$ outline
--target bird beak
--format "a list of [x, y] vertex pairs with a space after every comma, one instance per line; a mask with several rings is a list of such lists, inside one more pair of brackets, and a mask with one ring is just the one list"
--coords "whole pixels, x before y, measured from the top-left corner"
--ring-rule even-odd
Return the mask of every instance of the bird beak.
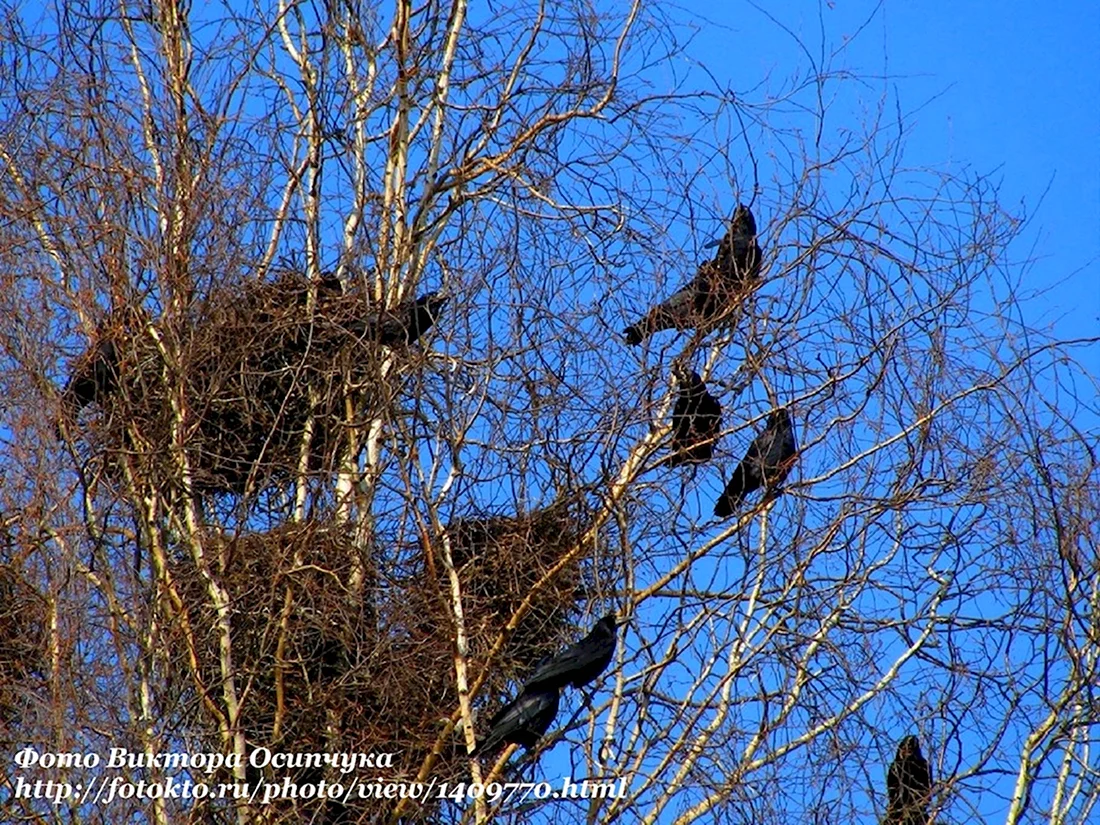
[[630, 620], [630, 616], [624, 617], [617, 617], [615, 621], [615, 627], [618, 628], [628, 624]]
[[718, 246], [721, 242], [722, 238], [717, 238], [705, 244], [703, 248], [712, 248]]

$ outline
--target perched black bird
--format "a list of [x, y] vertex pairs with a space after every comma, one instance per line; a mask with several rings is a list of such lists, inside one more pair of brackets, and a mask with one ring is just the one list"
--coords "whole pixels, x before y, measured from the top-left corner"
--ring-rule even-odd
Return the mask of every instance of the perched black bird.
[[672, 436], [670, 441], [671, 455], [658, 465], [677, 466], [686, 463], [700, 463], [711, 459], [722, 426], [721, 405], [709, 392], [697, 372], [677, 376], [680, 384], [678, 397], [672, 412]]
[[317, 283], [317, 291], [319, 297], [328, 298], [336, 298], [341, 297], [344, 293], [344, 286], [342, 282], [335, 274], [330, 271], [325, 271], [321, 273]]
[[748, 207], [739, 205], [731, 219], [730, 229], [718, 243], [718, 251], [713, 263], [728, 281], [741, 288], [757, 278], [759, 274], [762, 252], [756, 240], [757, 229], [754, 217]]
[[552, 723], [558, 711], [560, 695], [558, 688], [539, 688], [533, 691], [526, 688], [517, 697], [499, 711], [490, 722], [488, 733], [477, 744], [470, 756], [489, 753], [505, 743], [516, 743], [530, 750]]
[[353, 334], [375, 341], [390, 348], [413, 343], [434, 324], [448, 298], [439, 296], [437, 292], [430, 292], [414, 300], [404, 300], [393, 310], [374, 311], [367, 318], [351, 323], [350, 330]]
[[737, 298], [745, 292], [759, 276], [762, 254], [756, 239], [756, 226], [754, 217], [748, 207], [739, 204], [731, 220], [730, 229], [720, 242], [716, 257], [700, 266], [695, 277], [667, 299], [654, 307], [641, 319], [623, 331], [629, 345], [639, 344], [652, 333], [671, 328], [681, 330], [706, 325], [721, 318]]
[[586, 637], [539, 665], [525, 683], [524, 691], [555, 689], [562, 688], [569, 684], [579, 688], [593, 681], [607, 668], [614, 654], [617, 638], [617, 628], [626, 621], [619, 621], [613, 612], [603, 617]]
[[895, 758], [888, 769], [887, 778], [888, 803], [885, 825], [927, 825], [928, 819], [927, 811], [931, 797], [932, 779], [930, 766], [922, 755], [917, 737], [911, 735], [903, 738], [898, 746]]
[[62, 403], [67, 416], [74, 417], [88, 404], [100, 403], [118, 387], [119, 354], [115, 342], [108, 337], [100, 340], [86, 354], [83, 362], [70, 378], [62, 395]]
[[730, 516], [747, 494], [761, 487], [771, 490], [779, 486], [792, 468], [797, 451], [795, 436], [790, 416], [784, 407], [770, 413], [765, 429], [755, 437], [743, 459], [735, 470], [723, 493], [715, 505], [714, 514], [718, 517]]

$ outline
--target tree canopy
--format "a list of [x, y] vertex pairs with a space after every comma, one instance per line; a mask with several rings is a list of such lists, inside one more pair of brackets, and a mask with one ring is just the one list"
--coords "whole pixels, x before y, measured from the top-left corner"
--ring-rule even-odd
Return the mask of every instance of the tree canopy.
[[[1037, 265], [1023, 212], [1006, 208], [989, 176], [910, 166], [895, 91], [811, 58], [779, 80], [692, 63], [691, 27], [659, 3], [282, 2], [268, 7], [73, 0], [45, 10], [5, 9], [0, 48], [0, 753], [15, 766], [0, 786], [1, 818], [178, 822], [879, 822], [887, 813], [887, 771], [902, 739], [914, 735], [932, 771], [928, 821], [1086, 822], [1100, 797], [1095, 696], [1100, 638], [1096, 381], [1076, 360], [1098, 342], [1061, 340], [1036, 326], [1022, 287]], [[536, 711], [559, 710], [528, 753], [468, 754], [530, 675], [610, 613], [625, 618], [611, 664], [591, 685], [538, 695]], [[782, 408], [797, 434], [797, 454], [721, 520], [713, 508], [752, 442]], [[173, 778], [249, 789], [243, 797], [48, 799], [23, 793], [25, 781], [165, 783]], [[693, 462], [668, 461], [681, 382], [694, 373], [722, 410], [712, 452]], [[622, 330], [731, 255], [737, 288], [629, 347]], [[491, 794], [493, 781], [615, 784], [594, 799]], [[320, 785], [354, 781], [433, 785], [431, 799], [383, 799], [369, 790], [326, 799]], [[217, 767], [107, 763], [117, 747], [137, 755], [214, 754]], [[286, 754], [392, 755], [360, 773]], [[60, 770], [47, 754], [99, 754]], [[310, 796], [274, 792], [285, 780]], [[855, 109], [852, 87], [872, 95]]]

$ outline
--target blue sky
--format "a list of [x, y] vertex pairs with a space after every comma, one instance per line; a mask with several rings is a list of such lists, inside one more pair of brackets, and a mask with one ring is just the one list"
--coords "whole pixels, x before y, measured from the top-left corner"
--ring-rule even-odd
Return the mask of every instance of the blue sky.
[[[803, 40], [815, 60], [878, 79], [892, 87], [910, 121], [906, 149], [907, 164], [988, 175], [1001, 183], [1000, 200], [1011, 209], [1023, 204], [1030, 220], [1025, 237], [1034, 244], [1037, 261], [1029, 287], [1051, 291], [1033, 307], [1032, 323], [1054, 326], [1059, 337], [1092, 336], [1100, 325], [1100, 4], [1075, 2], [1057, 4], [1001, 3], [770, 3], [759, 7], [686, 1], [674, 15], [681, 20], [696, 19], [702, 30], [689, 51], [721, 81], [743, 88], [768, 75], [782, 77], [808, 58], [768, 14]], [[837, 111], [837, 126], [859, 111]], [[883, 87], [867, 86], [868, 103]], [[1094, 352], [1090, 366], [1100, 366]]]
[[[696, 31], [671, 73], [686, 88], [732, 88], [748, 100], [791, 85], [791, 77], [807, 71], [811, 60], [822, 70], [850, 73], [856, 80], [835, 82], [824, 129], [839, 131], [862, 122], [885, 95], [896, 100], [906, 124], [903, 167], [987, 177], [997, 186], [1000, 203], [1013, 214], [1024, 213], [1029, 221], [1011, 251], [1016, 261], [1032, 260], [1028, 266], [1009, 267], [1019, 277], [1025, 322], [1061, 339], [1084, 338], [1100, 335], [1100, 4], [1068, 3], [1053, 8], [1020, 4], [966, 3], [811, 3], [728, 4], [710, 1], [665, 7], [671, 21]], [[969, 800], [988, 821], [1002, 821], [1013, 776], [991, 780], [997, 790]], [[540, 761], [539, 775], [553, 778], [570, 771], [557, 750]], [[1076, 348], [1075, 355], [1093, 374], [1100, 370], [1100, 347]], [[867, 769], [877, 782], [881, 767], [871, 764]], [[753, 149], [765, 155], [769, 147], [757, 144]]]

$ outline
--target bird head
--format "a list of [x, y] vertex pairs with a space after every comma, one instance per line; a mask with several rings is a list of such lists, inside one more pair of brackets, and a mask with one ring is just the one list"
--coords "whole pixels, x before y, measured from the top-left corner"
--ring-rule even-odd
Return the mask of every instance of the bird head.
[[768, 418], [767, 426], [771, 429], [781, 426], [790, 426], [790, 416], [787, 408], [782, 407], [771, 412]]
[[726, 234], [707, 243], [704, 248], [712, 248], [720, 245], [729, 238], [733, 237], [746, 238], [756, 237], [757, 230], [754, 216], [749, 208], [743, 204], [739, 204], [730, 220], [730, 227]]
[[897, 754], [898, 758], [904, 758], [910, 756], [917, 756], [921, 754], [920, 744], [918, 738], [913, 735], [908, 735], [901, 740], [897, 749]]
[[316, 282], [319, 294], [329, 297], [338, 297], [344, 295], [344, 286], [342, 281], [331, 271], [327, 270], [322, 272]]
[[754, 217], [749, 207], [739, 203], [731, 219], [731, 234], [751, 237], [757, 235], [757, 229]]
[[690, 383], [699, 376], [682, 361], [675, 360], [670, 369], [671, 373], [680, 384]]
[[419, 297], [416, 302], [417, 308], [426, 308], [433, 320], [437, 317], [441, 309], [449, 301], [449, 296], [433, 291], [425, 294]]
[[604, 616], [599, 623], [612, 632], [613, 632], [619, 627], [626, 625], [630, 621], [628, 616], [620, 618], [614, 611]]

